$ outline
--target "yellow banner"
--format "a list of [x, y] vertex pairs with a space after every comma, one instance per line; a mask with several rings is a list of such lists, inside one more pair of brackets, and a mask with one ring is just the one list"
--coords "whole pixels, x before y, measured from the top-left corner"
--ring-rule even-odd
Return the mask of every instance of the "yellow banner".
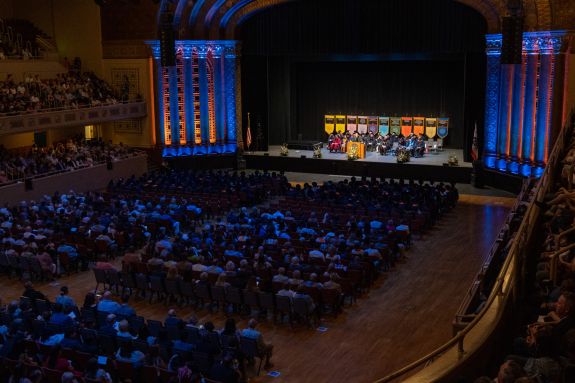
[[335, 116], [333, 115], [325, 115], [324, 122], [324, 126], [325, 132], [329, 135], [335, 132]]
[[346, 116], [344, 115], [336, 115], [335, 118], [335, 128], [337, 133], [344, 133], [346, 129]]
[[437, 133], [437, 122], [436, 118], [426, 118], [425, 123], [425, 135], [430, 139], [435, 137]]

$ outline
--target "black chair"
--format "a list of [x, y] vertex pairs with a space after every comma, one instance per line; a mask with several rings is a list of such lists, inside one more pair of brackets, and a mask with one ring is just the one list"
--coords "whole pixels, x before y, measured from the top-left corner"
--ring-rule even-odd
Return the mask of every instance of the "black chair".
[[199, 370], [203, 374], [207, 374], [210, 370], [212, 366], [212, 359], [210, 354], [202, 352], [194, 351], [192, 354], [192, 366]]
[[276, 294], [275, 300], [276, 302], [276, 312], [280, 314], [280, 322], [283, 321], [283, 317], [287, 314], [289, 320], [290, 326], [292, 323], [292, 313], [291, 298], [286, 296], [278, 295]]
[[160, 332], [163, 328], [163, 326], [162, 322], [156, 320], [152, 320], [148, 319], [147, 322], [147, 326], [151, 336], [158, 337], [160, 333]]
[[259, 305], [260, 309], [266, 312], [266, 313], [269, 312], [273, 313], [274, 320], [275, 320], [276, 314], [275, 308], [274, 295], [270, 293], [262, 292], [260, 292], [258, 296]]
[[157, 302], [158, 302], [164, 299], [165, 289], [163, 281], [163, 278], [159, 276], [153, 276], [153, 275], [149, 277], [150, 283], [150, 289], [151, 293], [150, 296], [149, 301], [151, 304], [154, 293], [156, 294], [157, 298]]
[[166, 279], [164, 280], [165, 286], [165, 291], [168, 295], [167, 302], [173, 301], [175, 300], [177, 304], [178, 302], [179, 304], [179, 298], [181, 294], [179, 287], [179, 279]]
[[217, 307], [224, 306], [224, 305], [226, 301], [226, 288], [222, 286], [211, 286], [211, 294], [212, 302], [214, 302], [219, 306]]
[[168, 336], [169, 339], [172, 340], [172, 341], [181, 339], [181, 333], [180, 329], [178, 325], [167, 325], [166, 328]]
[[180, 292], [181, 295], [188, 305], [191, 301], [196, 299], [196, 297], [194, 293], [194, 287], [192, 283], [184, 281], [185, 280], [178, 280], [178, 288]]
[[312, 326], [312, 321], [313, 313], [312, 308], [307, 301], [303, 298], [294, 298], [292, 303], [294, 315], [298, 318], [304, 320], [307, 325], [311, 328]]
[[144, 299], [146, 298], [146, 294], [150, 289], [147, 275], [140, 273], [136, 275], [135, 283], [138, 290], [139, 295]]
[[100, 284], [102, 284], [104, 289], [106, 289], [106, 284], [108, 283], [106, 270], [94, 268], [93, 270], [97, 285], [96, 286], [94, 290], [94, 291], [98, 291], [98, 288]]
[[195, 286], [194, 290], [194, 294], [198, 299], [198, 304], [199, 302], [202, 306], [204, 306], [206, 302], [211, 302], [211, 297], [210, 286], [207, 284], [200, 283]]
[[245, 358], [252, 359], [259, 358], [260, 360], [259, 365], [257, 371], [257, 376], [259, 376], [261, 369], [262, 364], [265, 356], [260, 351], [256, 340], [249, 338], [241, 336], [240, 339], [240, 349]]
[[234, 311], [238, 312], [241, 311], [241, 310], [243, 303], [241, 290], [238, 288], [229, 286], [226, 290], [225, 293], [226, 302], [232, 305], [234, 309]]
[[133, 291], [136, 287], [136, 283], [132, 274], [128, 272], [122, 272], [121, 274], [122, 290], [122, 294], [124, 293], [127, 288], [129, 291], [129, 295], [131, 295]]
[[97, 337], [98, 344], [98, 348], [102, 355], [106, 355], [110, 356], [115, 354], [116, 350], [117, 350], [115, 337], [108, 335], [100, 333], [98, 333], [98, 339]]
[[248, 309], [249, 312], [253, 309], [258, 309], [260, 308], [259, 303], [259, 297], [258, 299], [259, 294], [256, 292], [247, 290], [243, 290], [243, 300], [244, 304]]

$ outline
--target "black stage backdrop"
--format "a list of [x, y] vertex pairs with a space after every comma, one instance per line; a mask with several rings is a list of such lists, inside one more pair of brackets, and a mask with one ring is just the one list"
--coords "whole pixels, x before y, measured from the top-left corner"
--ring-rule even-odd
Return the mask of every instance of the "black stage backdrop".
[[471, 8], [452, 0], [300, 0], [274, 7], [253, 16], [241, 25], [239, 35], [242, 42], [242, 108], [245, 128], [247, 121], [247, 111], [252, 113], [252, 137], [259, 122], [262, 132], [260, 150], [266, 150], [268, 145], [298, 139], [298, 132], [304, 140], [322, 138], [323, 115], [327, 113], [342, 113], [438, 116], [449, 116], [453, 121], [448, 144], [469, 150], [475, 122], [481, 138], [483, 133], [485, 77], [485, 43], [486, 23], [482, 16]]
[[291, 127], [291, 138], [301, 135], [303, 140], [325, 140], [326, 136], [323, 125], [323, 115], [328, 114], [354, 114], [368, 116], [397, 116], [450, 117], [451, 130], [448, 138], [452, 146], [461, 147], [463, 127], [464, 91], [464, 81], [463, 60], [456, 61], [408, 61], [306, 63], [294, 64], [293, 80], [291, 89], [294, 122]]

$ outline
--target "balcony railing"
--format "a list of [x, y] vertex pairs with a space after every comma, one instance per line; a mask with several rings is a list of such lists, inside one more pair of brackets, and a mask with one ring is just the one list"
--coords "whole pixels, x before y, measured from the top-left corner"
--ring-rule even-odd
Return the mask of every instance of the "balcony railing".
[[112, 121], [145, 117], [147, 113], [146, 102], [131, 102], [129, 103], [119, 103], [74, 109], [45, 110], [27, 114], [9, 115], [0, 115], [0, 135], [19, 133], [31, 131], [74, 126], [80, 126], [97, 124]]

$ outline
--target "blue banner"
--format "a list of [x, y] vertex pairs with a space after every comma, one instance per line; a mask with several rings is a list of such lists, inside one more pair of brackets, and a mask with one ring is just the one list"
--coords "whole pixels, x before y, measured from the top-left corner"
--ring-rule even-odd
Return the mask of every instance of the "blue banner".
[[379, 134], [383, 136], [389, 134], [389, 117], [379, 117]]
[[449, 119], [450, 118], [438, 118], [437, 136], [443, 139], [444, 138], [448, 135]]

